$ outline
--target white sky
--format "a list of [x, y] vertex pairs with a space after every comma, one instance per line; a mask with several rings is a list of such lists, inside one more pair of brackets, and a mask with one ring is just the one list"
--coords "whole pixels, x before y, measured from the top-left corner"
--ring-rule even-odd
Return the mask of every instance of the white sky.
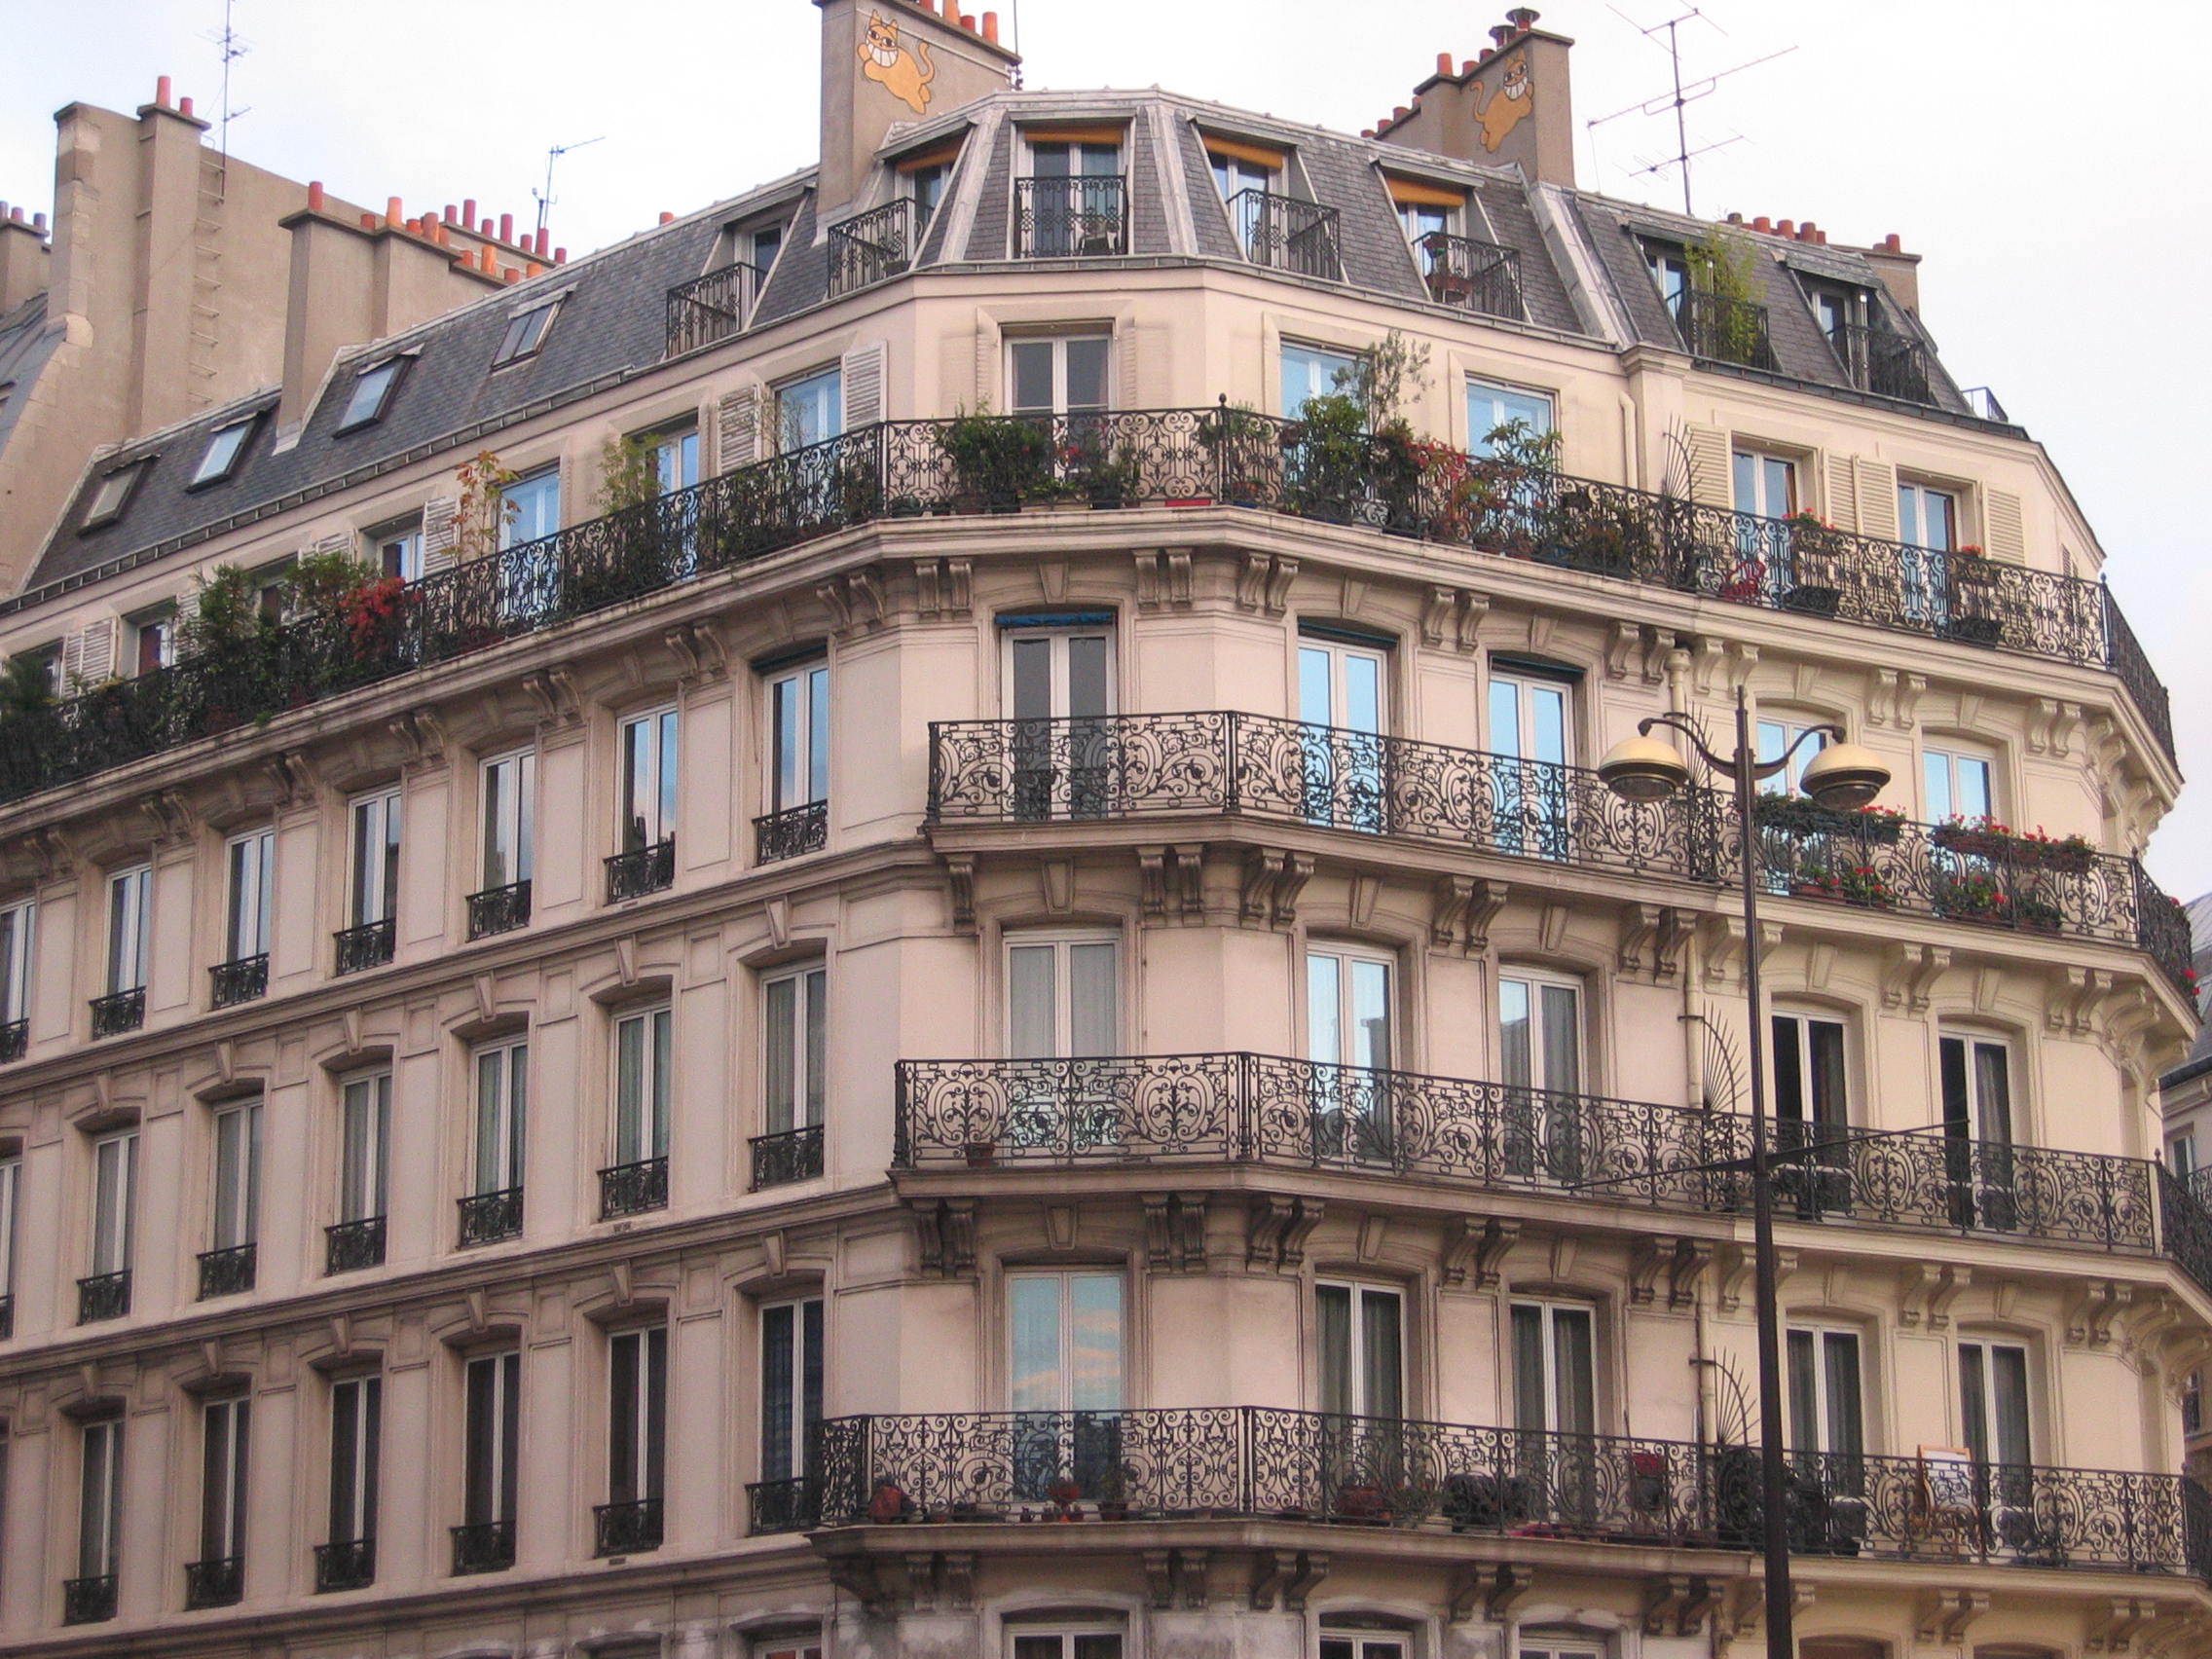
[[[1695, 164], [1698, 211], [1814, 219], [1836, 240], [1862, 242], [1893, 231], [1923, 254], [1922, 312], [1961, 385], [1986, 384], [2051, 453], [2100, 534], [2116, 591], [2173, 691], [2183, 768], [2200, 779], [2153, 843], [2152, 873], [2182, 898], [2212, 889], [2212, 578], [2205, 568], [2206, 387], [2212, 367], [2212, 218], [2205, 192], [2204, 64], [2212, 58], [2212, 10], [2194, 0], [2140, 0], [2121, 10], [2038, 0], [1708, 0], [1718, 27], [1691, 20], [1681, 30], [1687, 74], [1710, 74], [1790, 46], [1789, 55], [1727, 78], [1691, 112], [1691, 144], [1744, 136]], [[548, 145], [605, 137], [560, 163], [553, 238], [576, 254], [813, 162], [818, 15], [808, 0], [546, 0], [521, 8], [504, 0], [235, 0], [236, 28], [252, 46], [234, 70], [232, 147], [241, 156], [373, 205], [397, 193], [411, 213], [465, 198], [532, 223]], [[1472, 57], [1506, 7], [1433, 0], [996, 0], [1009, 40], [1017, 3], [1031, 87], [1158, 86], [1354, 132], [1404, 101], [1443, 50]], [[166, 71], [207, 116], [217, 113], [223, 0], [0, 0], [10, 99], [0, 114], [0, 200], [51, 209], [53, 111], [74, 99], [135, 109]], [[1668, 85], [1668, 58], [1604, 0], [1552, 0], [1541, 25], [1573, 36], [1578, 122], [1640, 103]], [[1672, 124], [1630, 117], [1603, 127], [1578, 152], [1584, 186], [1678, 205], [1673, 175], [1636, 176], [1633, 166], [1672, 151]], [[1647, 24], [1689, 9], [1687, 0], [1616, 0]]]

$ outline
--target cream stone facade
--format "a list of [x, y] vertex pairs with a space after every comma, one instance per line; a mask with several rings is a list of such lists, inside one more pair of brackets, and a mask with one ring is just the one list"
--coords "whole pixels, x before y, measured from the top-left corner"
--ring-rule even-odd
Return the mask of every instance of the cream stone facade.
[[[0, 1646], [34, 1655], [991, 1655], [993, 1659], [1688, 1659], [1760, 1644], [1752, 1346], [1739, 858], [1757, 857], [1782, 1136], [1781, 1218], [1799, 1640], [1807, 1659], [2212, 1653], [2212, 1498], [2182, 1477], [2181, 1388], [2212, 1339], [2212, 1215], [2162, 1169], [2157, 1079], [2193, 1034], [2186, 925], [2133, 861], [2179, 787], [2160, 688], [2097, 581], [2098, 542], [2040, 445], [1956, 391], [1918, 332], [1904, 256], [1744, 225], [1764, 287], [1756, 337], [1704, 327], [1666, 273], [1707, 228], [1530, 172], [1148, 93], [1017, 92], [992, 31], [903, 0], [824, 5], [826, 118], [885, 135], [845, 180], [785, 179], [352, 350], [286, 421], [278, 383], [91, 463], [0, 626], [0, 651], [144, 670], [0, 716]], [[1710, 795], [1631, 808], [1586, 770], [1641, 719], [1672, 709], [1725, 723], [1740, 686], [1764, 733], [1833, 720], [1888, 762], [1895, 821], [1769, 818], [1745, 850]], [[355, 549], [395, 577], [214, 661], [162, 655], [196, 572]], [[1446, 456], [1275, 419], [1394, 334], [1427, 350], [1401, 410]], [[927, 114], [853, 118], [890, 52], [936, 65]], [[1479, 461], [1513, 413], [1557, 430], [1558, 472]], [[666, 493], [608, 514], [608, 440], [638, 437]], [[473, 522], [455, 472], [491, 449], [508, 506]], [[1539, 38], [1522, 12], [1454, 81], [1479, 83]], [[245, 420], [237, 469], [193, 489], [209, 444]]]

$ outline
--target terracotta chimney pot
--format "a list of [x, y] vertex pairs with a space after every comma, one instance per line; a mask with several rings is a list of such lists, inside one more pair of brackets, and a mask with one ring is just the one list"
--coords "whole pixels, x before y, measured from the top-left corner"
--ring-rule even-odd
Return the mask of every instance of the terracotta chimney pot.
[[960, 27], [972, 33], [979, 33], [977, 16], [971, 14], [962, 16], [960, 19]]
[[1473, 74], [1478, 64], [1478, 59], [1466, 59], [1461, 62], [1460, 73], [1462, 77]]
[[377, 217], [373, 212], [363, 211], [359, 216], [361, 229], [365, 231], [374, 231], [377, 227]]
[[194, 99], [189, 94], [180, 98], [178, 104], [178, 110], [180, 114], [188, 118], [194, 116]]
[[498, 221], [498, 240], [503, 243], [511, 244], [513, 236], [513, 217], [511, 213], [500, 213]]
[[1477, 64], [1486, 63], [1495, 56], [1496, 53], [1494, 48], [1483, 48], [1478, 55]]
[[1881, 245], [1884, 250], [1893, 253], [1902, 252], [1900, 236], [1897, 233], [1889, 233]]
[[1440, 76], [1451, 77], [1454, 72], [1454, 55], [1448, 51], [1437, 53], [1437, 72]]
[[47, 232], [48, 223], [47, 216], [44, 212], [34, 213], [32, 220], [32, 227], [34, 231], [43, 236]]
[[166, 74], [158, 76], [155, 97], [156, 104], [160, 107], [166, 108], [170, 106], [172, 90], [172, 77]]
[[1394, 106], [1391, 118], [1392, 123], [1401, 122], [1408, 118], [1411, 112], [1406, 105]]
[[664, 210], [659, 213], [658, 220], [659, 225], [666, 225], [674, 222], [676, 215], [670, 211]]
[[1795, 221], [1788, 219], [1783, 219], [1778, 222], [1775, 228], [1775, 234], [1787, 239], [1793, 239], [1795, 235]]
[[996, 45], [999, 41], [999, 29], [998, 15], [994, 12], [985, 12], [982, 16], [982, 37], [986, 42]]
[[564, 246], [554, 248], [553, 259], [556, 266], [565, 265], [568, 260], [568, 249]]
[[474, 199], [465, 199], [461, 204], [461, 223], [463, 228], [471, 231], [475, 230], [476, 212], [476, 203]]
[[1751, 229], [1756, 232], [1764, 234], [1772, 233], [1773, 223], [1770, 216], [1762, 214], [1755, 217], [1751, 222]]
[[1517, 32], [1510, 24], [1499, 24], [1492, 27], [1489, 31], [1494, 49], [1501, 49], [1510, 38]]
[[310, 181], [308, 188], [308, 207], [310, 211], [320, 212], [325, 209], [326, 197], [325, 188], [321, 181]]

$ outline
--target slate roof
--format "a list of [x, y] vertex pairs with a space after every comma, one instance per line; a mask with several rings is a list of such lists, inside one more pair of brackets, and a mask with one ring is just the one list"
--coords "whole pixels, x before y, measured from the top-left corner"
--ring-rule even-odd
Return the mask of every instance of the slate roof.
[[58, 329], [49, 332], [46, 326], [47, 313], [46, 295], [42, 292], [21, 302], [12, 313], [0, 317], [0, 387], [13, 387], [0, 395], [0, 448], [4, 448], [16, 421], [28, 401], [28, 394], [43, 366], [62, 338]]

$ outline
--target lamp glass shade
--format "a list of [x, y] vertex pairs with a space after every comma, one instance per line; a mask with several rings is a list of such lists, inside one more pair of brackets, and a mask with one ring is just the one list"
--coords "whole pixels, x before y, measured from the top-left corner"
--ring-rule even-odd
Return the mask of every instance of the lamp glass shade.
[[1689, 765], [1673, 746], [1644, 734], [1624, 739], [1608, 751], [1597, 768], [1601, 780], [1620, 798], [1633, 802], [1654, 802], [1671, 796], [1688, 781]]
[[1825, 746], [1805, 767], [1801, 777], [1801, 789], [1822, 806], [1838, 810], [1856, 809], [1871, 801], [1890, 781], [1891, 771], [1872, 752], [1854, 743], [1838, 743]]

